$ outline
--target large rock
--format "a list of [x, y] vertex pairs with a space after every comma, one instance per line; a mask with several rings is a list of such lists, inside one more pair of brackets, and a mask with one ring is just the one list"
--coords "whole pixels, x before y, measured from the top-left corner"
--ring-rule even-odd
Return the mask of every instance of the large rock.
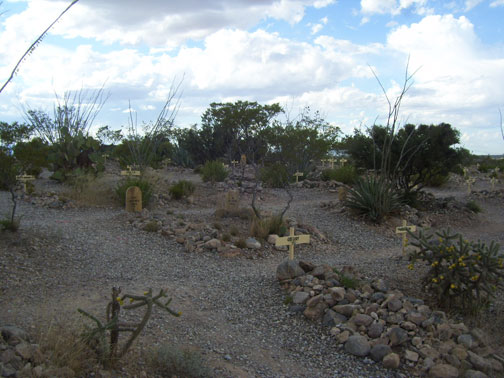
[[323, 320], [323, 325], [333, 327], [341, 323], [345, 323], [348, 319], [343, 315], [338, 313], [331, 309], [329, 309], [325, 314]]
[[303, 314], [309, 319], [312, 320], [316, 320], [321, 319], [324, 314], [326, 307], [327, 309], [327, 304], [323, 302], [321, 302], [312, 307], [308, 307], [304, 310]]
[[382, 362], [384, 367], [386, 368], [395, 369], [399, 367], [400, 362], [400, 358], [398, 354], [394, 353], [389, 353], [383, 358]]
[[296, 292], [293, 296], [293, 303], [296, 304], [304, 304], [310, 297], [309, 293], [305, 292]]
[[373, 322], [373, 318], [371, 316], [364, 314], [357, 314], [353, 319], [353, 323], [358, 326], [363, 326], [367, 327], [368, 326]]
[[260, 249], [261, 247], [261, 243], [254, 238], [252, 237], [250, 237], [245, 240], [246, 247], [252, 249]]
[[15, 345], [21, 342], [22, 341], [28, 341], [28, 336], [26, 332], [22, 329], [12, 325], [6, 325], [1, 327], [0, 328], [0, 334], [5, 341], [10, 345]]
[[487, 373], [492, 370], [492, 364], [489, 360], [482, 357], [471, 351], [468, 351], [468, 357], [471, 364], [478, 370], [480, 370], [486, 373]]
[[293, 260], [286, 259], [278, 265], [276, 273], [277, 275], [277, 279], [281, 281], [298, 277], [304, 275], [305, 273], [298, 263]]
[[404, 329], [397, 327], [395, 327], [390, 330], [388, 337], [389, 335], [390, 341], [390, 345], [393, 346], [400, 345], [404, 343], [408, 340], [408, 334]]
[[447, 364], [434, 364], [429, 371], [429, 375], [427, 376], [434, 378], [457, 378], [459, 375], [458, 369], [451, 365]]
[[354, 335], [349, 337], [345, 344], [345, 351], [353, 355], [363, 357], [368, 355], [370, 351], [370, 345], [367, 338], [363, 336], [358, 335]]
[[375, 339], [380, 337], [382, 333], [384, 328], [383, 324], [379, 322], [374, 322], [376, 323], [371, 324], [368, 329], [368, 336], [371, 338]]
[[350, 317], [354, 314], [353, 313], [357, 308], [357, 306], [353, 305], [337, 305], [333, 307], [333, 310], [349, 318]]

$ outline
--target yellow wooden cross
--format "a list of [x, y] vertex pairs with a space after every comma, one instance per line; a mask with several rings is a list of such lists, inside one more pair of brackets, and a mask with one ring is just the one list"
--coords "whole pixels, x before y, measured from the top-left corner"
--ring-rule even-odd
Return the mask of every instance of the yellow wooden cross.
[[236, 160], [232, 160], [231, 163], [233, 166], [234, 168], [238, 163], [238, 161]]
[[245, 154], [242, 154], [241, 157], [240, 163], [242, 166], [246, 165], [247, 161], [247, 158]]
[[341, 159], [340, 160], [341, 166], [345, 166], [344, 165], [348, 160], [344, 158], [343, 158]]
[[493, 177], [491, 179], [491, 189], [492, 191], [495, 190], [495, 185], [496, 179], [497, 178]]
[[132, 170], [132, 166], [128, 165], [126, 168], [128, 169], [124, 171], [121, 171], [121, 175], [124, 176], [140, 176], [141, 174], [141, 172], [137, 170]]
[[296, 178], [296, 183], [298, 183], [298, 178], [303, 176], [303, 173], [301, 172], [296, 172], [293, 176], [297, 177]]
[[475, 181], [475, 179], [473, 178], [468, 178], [466, 181], [468, 189], [468, 194], [471, 194], [471, 189], [472, 185]]
[[337, 160], [333, 158], [329, 158], [331, 159], [326, 159], [326, 161], [328, 161], [331, 165], [331, 169], [334, 169], [334, 164]]
[[324, 169], [325, 166], [325, 162], [328, 160], [326, 159], [321, 159], [322, 166]]
[[26, 193], [27, 190], [26, 187], [27, 182], [34, 180], [35, 180], [35, 176], [31, 175], [24, 174], [20, 175], [17, 175], [16, 178], [19, 181], [23, 183], [24, 192]]
[[464, 167], [463, 170], [463, 176], [465, 179], [468, 175], [468, 168]]
[[104, 164], [106, 161], [106, 159], [111, 155], [107, 154], [103, 154], [102, 156], [104, 159]]
[[289, 246], [289, 259], [292, 260], [294, 259], [294, 246], [298, 244], [305, 244], [310, 243], [310, 235], [295, 235], [295, 231], [293, 227], [290, 227], [289, 232], [289, 236], [285, 237], [278, 237], [275, 243], [275, 246]]
[[405, 253], [405, 248], [407, 245], [407, 231], [411, 231], [412, 232], [416, 231], [416, 227], [415, 225], [407, 226], [407, 222], [406, 220], [402, 220], [402, 226], [398, 227], [396, 227], [396, 234], [402, 234], [402, 250], [403, 256]]

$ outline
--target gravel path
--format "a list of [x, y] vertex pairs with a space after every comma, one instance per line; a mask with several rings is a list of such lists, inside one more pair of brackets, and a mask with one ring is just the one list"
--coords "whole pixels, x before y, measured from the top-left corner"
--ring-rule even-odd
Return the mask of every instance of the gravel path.
[[[150, 287], [154, 289], [166, 288], [173, 297], [173, 308], [184, 313], [180, 319], [156, 311], [138, 343], [142, 348], [165, 342], [178, 345], [190, 345], [204, 354], [218, 377], [396, 377], [396, 373], [382, 368], [376, 364], [345, 354], [330, 337], [327, 329], [307, 321], [302, 315], [290, 313], [283, 303], [285, 296], [275, 278], [276, 266], [285, 258], [285, 254], [278, 252], [261, 259], [253, 260], [242, 258], [224, 259], [213, 253], [187, 254], [178, 243], [159, 235], [144, 232], [127, 225], [125, 211], [118, 209], [82, 209], [60, 210], [36, 207], [21, 201], [18, 214], [23, 215], [21, 231], [15, 236], [0, 235], [0, 309], [0, 323], [12, 323], [29, 328], [36, 322], [49, 319], [59, 320], [75, 317], [77, 306], [99, 315], [103, 310], [112, 286], [120, 286], [128, 293], [139, 293]], [[400, 260], [400, 242], [391, 232], [358, 222], [338, 213], [319, 209], [319, 201], [334, 200], [337, 195], [315, 190], [295, 189], [295, 200], [288, 215], [315, 226], [328, 235], [332, 243], [314, 247], [302, 246], [296, 250], [297, 258], [334, 265], [352, 265], [368, 276], [385, 278], [398, 271], [407, 272], [404, 261]], [[0, 213], [5, 213], [10, 207], [8, 193], [0, 192]]]

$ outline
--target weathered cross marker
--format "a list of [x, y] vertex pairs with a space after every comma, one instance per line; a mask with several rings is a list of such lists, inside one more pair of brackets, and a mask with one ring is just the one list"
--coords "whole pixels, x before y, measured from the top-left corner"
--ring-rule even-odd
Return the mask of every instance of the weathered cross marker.
[[24, 174], [22, 175], [17, 175], [16, 178], [19, 181], [23, 183], [24, 190], [25, 194], [27, 190], [26, 187], [27, 182], [35, 180], [35, 176], [31, 175]]
[[492, 191], [495, 190], [495, 183], [496, 179], [497, 178], [493, 177], [491, 179], [491, 189]]
[[140, 176], [141, 174], [141, 172], [137, 170], [132, 170], [132, 166], [127, 165], [127, 170], [123, 171], [121, 171], [121, 175], [124, 176]]
[[303, 173], [301, 172], [296, 172], [293, 176], [297, 177], [296, 178], [296, 183], [298, 183], [298, 178], [303, 176]]
[[331, 159], [326, 159], [326, 161], [328, 161], [331, 165], [331, 169], [334, 169], [334, 164], [337, 160], [333, 158], [329, 158]]
[[407, 231], [411, 231], [412, 232], [416, 231], [416, 227], [415, 225], [409, 226], [407, 226], [407, 222], [406, 220], [402, 220], [402, 226], [398, 227], [396, 227], [396, 234], [402, 234], [402, 250], [403, 256], [405, 253], [405, 248], [407, 244]]
[[234, 168], [238, 163], [238, 161], [236, 160], [232, 160], [231, 163]]
[[242, 154], [241, 157], [240, 163], [243, 167], [244, 166], [247, 164], [247, 158], [245, 154]]
[[345, 166], [344, 165], [348, 160], [344, 158], [343, 158], [341, 159], [340, 160], [341, 166]]
[[107, 158], [111, 155], [107, 154], [103, 154], [102, 156], [104, 159], [104, 163], [106, 163]]
[[290, 227], [289, 232], [289, 236], [285, 237], [278, 237], [275, 243], [275, 246], [289, 246], [289, 259], [292, 260], [294, 259], [294, 246], [298, 244], [305, 244], [310, 243], [310, 235], [295, 235], [295, 231], [293, 227]]
[[468, 189], [468, 194], [471, 194], [471, 188], [472, 184], [476, 181], [475, 180], [474, 178], [468, 178], [466, 181]]
[[322, 167], [323, 169], [325, 166], [325, 162], [328, 160], [326, 159], [321, 159]]
[[463, 176], [465, 179], [468, 175], [468, 168], [464, 167], [463, 170]]

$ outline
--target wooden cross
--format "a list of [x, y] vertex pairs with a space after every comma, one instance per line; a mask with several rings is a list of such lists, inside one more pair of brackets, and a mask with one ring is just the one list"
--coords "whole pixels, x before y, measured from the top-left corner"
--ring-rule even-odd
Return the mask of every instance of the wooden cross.
[[295, 231], [293, 227], [290, 227], [289, 232], [289, 236], [285, 237], [278, 237], [275, 243], [275, 246], [289, 246], [289, 259], [292, 260], [294, 259], [294, 246], [298, 244], [305, 244], [310, 243], [310, 235], [295, 235]]
[[245, 154], [242, 154], [241, 157], [240, 164], [243, 166], [245, 166], [247, 162], [247, 159]]
[[345, 166], [344, 165], [348, 160], [344, 158], [343, 158], [341, 159], [340, 160], [341, 166]]
[[106, 159], [111, 155], [107, 154], [103, 154], [102, 156], [104, 159], [104, 163], [106, 163]]
[[333, 158], [329, 158], [331, 159], [326, 159], [326, 161], [328, 161], [331, 165], [331, 169], [334, 169], [334, 162], [338, 161], [337, 160]]
[[137, 170], [132, 170], [132, 166], [128, 165], [126, 171], [121, 171], [121, 175], [124, 176], [140, 176], [141, 174], [141, 172]]
[[495, 185], [496, 179], [497, 178], [493, 177], [491, 179], [491, 189], [492, 191], [495, 190]]
[[463, 170], [463, 174], [464, 178], [466, 178], [468, 174], [468, 168], [464, 167]]
[[323, 169], [325, 166], [325, 162], [328, 160], [326, 159], [321, 159]]
[[238, 161], [236, 160], [232, 160], [231, 163], [233, 166], [234, 168], [238, 163]]
[[412, 232], [416, 231], [416, 227], [415, 225], [409, 226], [407, 226], [407, 222], [406, 220], [402, 220], [402, 226], [398, 227], [396, 227], [396, 234], [402, 234], [402, 250], [403, 256], [405, 253], [405, 248], [407, 245], [407, 231], [411, 231]]
[[301, 175], [302, 178], [303, 174], [302, 172], [296, 172], [293, 176], [297, 177], [296, 178], [296, 183], [298, 183], [298, 179]]
[[34, 180], [35, 180], [35, 176], [31, 175], [24, 174], [22, 175], [17, 175], [16, 178], [19, 181], [23, 183], [24, 190], [25, 194], [27, 190], [26, 187], [27, 182]]
[[466, 181], [468, 189], [468, 194], [471, 194], [471, 188], [472, 184], [476, 181], [475, 180], [474, 178], [468, 178]]

